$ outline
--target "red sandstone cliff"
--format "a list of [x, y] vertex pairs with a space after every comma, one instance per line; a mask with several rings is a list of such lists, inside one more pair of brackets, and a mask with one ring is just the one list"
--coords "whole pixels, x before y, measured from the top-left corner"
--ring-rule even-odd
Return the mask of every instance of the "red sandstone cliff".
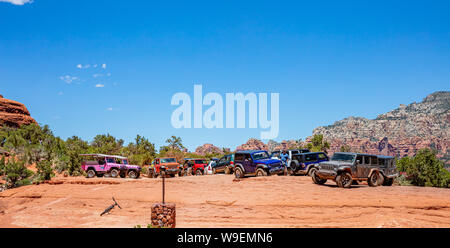
[[37, 122], [31, 117], [29, 112], [27, 108], [21, 103], [12, 100], [6, 99], [0, 94], [0, 126], [18, 127], [22, 125], [27, 125], [33, 123]]

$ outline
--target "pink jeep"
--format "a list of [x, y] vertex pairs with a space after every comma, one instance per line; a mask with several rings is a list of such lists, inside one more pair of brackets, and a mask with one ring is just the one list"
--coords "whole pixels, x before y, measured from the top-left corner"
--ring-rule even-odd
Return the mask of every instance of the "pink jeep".
[[126, 157], [121, 156], [98, 154], [79, 154], [85, 158], [81, 165], [82, 170], [86, 171], [87, 175], [87, 178], [92, 178], [95, 176], [99, 177], [103, 177], [104, 175], [112, 177], [119, 177], [124, 178], [128, 175], [129, 178], [139, 178], [141, 170], [141, 167], [134, 165], [129, 165]]

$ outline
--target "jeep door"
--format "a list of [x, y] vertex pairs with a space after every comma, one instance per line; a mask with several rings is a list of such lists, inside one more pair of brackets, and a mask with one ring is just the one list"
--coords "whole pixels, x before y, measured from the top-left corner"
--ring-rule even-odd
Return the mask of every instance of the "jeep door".
[[246, 173], [250, 174], [255, 173], [255, 166], [253, 164], [253, 160], [250, 154], [244, 154], [244, 159], [243, 164], [245, 172]]
[[226, 163], [227, 159], [227, 157], [225, 156], [223, 157], [218, 161], [216, 167], [215, 165], [216, 172], [222, 172], [225, 168]]
[[371, 167], [371, 161], [370, 156], [362, 156], [362, 160], [361, 164], [357, 165], [357, 177], [359, 178], [363, 178], [368, 177], [369, 172]]

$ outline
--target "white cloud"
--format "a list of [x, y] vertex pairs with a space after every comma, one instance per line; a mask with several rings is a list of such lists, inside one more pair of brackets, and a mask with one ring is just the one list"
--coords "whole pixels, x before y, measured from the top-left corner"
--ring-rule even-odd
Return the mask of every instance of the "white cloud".
[[112, 111], [113, 109], [114, 108], [110, 107], [106, 109], [109, 111]]
[[80, 64], [79, 65], [78, 63], [77, 68], [81, 69], [85, 69], [90, 68], [91, 65], [89, 64], [84, 65]]
[[96, 88], [102, 88], [106, 86], [103, 84], [99, 84], [101, 83], [95, 85]]
[[6, 2], [16, 5], [23, 5], [27, 3], [31, 3], [34, 1], [32, 0], [0, 0], [0, 2]]
[[106, 64], [102, 64], [102, 68], [105, 69], [106, 69]]
[[60, 76], [60, 78], [61, 80], [67, 82], [65, 83], [70, 84], [74, 81], [78, 81], [79, 79], [78, 77], [67, 75], [63, 76]]
[[93, 74], [92, 76], [95, 78], [99, 77], [103, 77], [103, 74]]

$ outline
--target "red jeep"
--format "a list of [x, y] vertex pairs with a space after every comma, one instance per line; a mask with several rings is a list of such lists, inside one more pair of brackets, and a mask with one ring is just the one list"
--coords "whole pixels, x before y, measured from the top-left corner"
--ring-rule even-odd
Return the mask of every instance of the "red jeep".
[[177, 162], [176, 158], [171, 157], [167, 157], [165, 158], [156, 158], [152, 163], [151, 167], [149, 168], [148, 175], [150, 177], [156, 178], [157, 177], [161, 174], [161, 167], [164, 166], [166, 175], [173, 177], [181, 172], [182, 166]]
[[207, 160], [205, 159], [190, 158], [186, 158], [185, 157], [184, 162], [185, 160], [183, 168], [184, 172], [184, 175], [204, 175], [205, 168], [208, 164]]

